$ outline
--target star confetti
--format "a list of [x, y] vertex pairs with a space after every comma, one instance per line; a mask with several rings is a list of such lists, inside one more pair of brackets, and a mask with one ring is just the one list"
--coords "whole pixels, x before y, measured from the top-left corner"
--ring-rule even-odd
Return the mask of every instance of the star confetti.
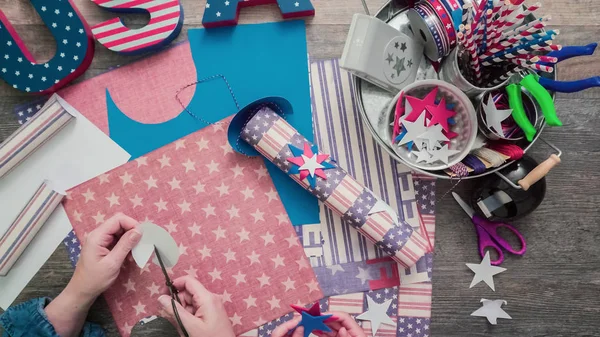
[[327, 176], [325, 175], [324, 170], [335, 168], [335, 166], [325, 161], [329, 158], [329, 155], [322, 154], [318, 154], [318, 148], [314, 144], [311, 149], [309, 144], [305, 142], [303, 150], [299, 149], [292, 145], [288, 145], [294, 156], [287, 159], [288, 161], [297, 166], [298, 167], [292, 167], [289, 172], [291, 174], [300, 174], [300, 180], [308, 179], [310, 184], [313, 189], [316, 185], [316, 176], [326, 180]]
[[421, 113], [426, 110], [427, 106], [435, 105], [435, 101], [438, 91], [438, 87], [436, 87], [422, 99], [420, 99], [410, 96], [406, 95], [406, 113], [405, 121], [413, 122], [420, 117]]
[[445, 131], [449, 131], [449, 119], [455, 116], [456, 112], [452, 110], [447, 109], [445, 101], [443, 97], [438, 105], [430, 105], [426, 106], [427, 111], [430, 113], [432, 117], [428, 125], [430, 127], [438, 124], [442, 126]]
[[387, 312], [392, 302], [391, 299], [386, 301], [382, 303], [378, 303], [374, 301], [371, 297], [367, 295], [368, 306], [368, 310], [355, 318], [358, 320], [366, 320], [371, 321], [372, 333], [373, 336], [376, 336], [381, 324], [395, 325], [394, 321], [388, 316]]

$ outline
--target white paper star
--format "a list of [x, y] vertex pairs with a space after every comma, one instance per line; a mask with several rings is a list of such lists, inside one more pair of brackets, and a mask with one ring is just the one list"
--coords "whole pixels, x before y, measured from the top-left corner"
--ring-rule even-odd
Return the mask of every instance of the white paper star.
[[312, 157], [308, 157], [303, 154], [301, 155], [304, 161], [303, 165], [299, 167], [299, 170], [308, 170], [311, 177], [315, 177], [315, 170], [324, 168], [325, 167], [317, 162], [318, 155], [314, 153]]
[[486, 317], [491, 325], [497, 325], [497, 318], [509, 319], [513, 319], [501, 308], [503, 304], [505, 305], [508, 303], [504, 300], [493, 300], [481, 299], [480, 303], [483, 303], [482, 307], [477, 310], [471, 314], [471, 316], [482, 317]]
[[423, 150], [419, 151], [411, 151], [411, 153], [415, 155], [417, 157], [416, 159], [416, 163], [424, 162], [428, 162], [431, 158], [431, 156], [427, 150]]
[[504, 268], [490, 265], [490, 260], [489, 251], [487, 251], [483, 259], [480, 264], [466, 264], [475, 274], [470, 286], [471, 288], [483, 280], [494, 292], [495, 290], [493, 276], [507, 270]]
[[402, 120], [402, 126], [406, 131], [406, 133], [400, 141], [398, 145], [402, 145], [406, 144], [410, 142], [417, 142], [419, 137], [427, 131], [427, 127], [425, 125], [425, 117], [426, 113], [422, 112], [419, 116], [415, 122], [411, 122]]
[[440, 142], [448, 141], [449, 139], [444, 135], [443, 130], [443, 126], [440, 124], [436, 124], [436, 125], [429, 127], [420, 135], [417, 137], [423, 141], [427, 141], [428, 149], [433, 149], [439, 146]]
[[393, 325], [395, 324], [391, 318], [387, 315], [387, 311], [392, 302], [392, 298], [380, 304], [374, 301], [371, 297], [367, 295], [368, 306], [368, 310], [355, 318], [358, 320], [366, 320], [371, 321], [372, 335], [376, 336], [378, 330], [381, 324], [386, 324]]
[[368, 214], [369, 215], [370, 215], [382, 212], [387, 212], [396, 226], [399, 224], [398, 216], [395, 211], [391, 208], [391, 206], [381, 200], [378, 199], [376, 203], [371, 209]]
[[485, 113], [486, 122], [489, 128], [493, 129], [498, 134], [503, 137], [505, 137], [502, 127], [501, 123], [509, 117], [512, 113], [512, 109], [501, 110], [497, 109], [492, 95], [488, 95], [488, 101], [482, 105]]
[[430, 152], [431, 158], [426, 162], [431, 163], [433, 163], [439, 160], [447, 164], [449, 163], [449, 157], [455, 154], [461, 152], [457, 150], [451, 150], [448, 148], [448, 144], [445, 144], [442, 148], [435, 150], [428, 151]]

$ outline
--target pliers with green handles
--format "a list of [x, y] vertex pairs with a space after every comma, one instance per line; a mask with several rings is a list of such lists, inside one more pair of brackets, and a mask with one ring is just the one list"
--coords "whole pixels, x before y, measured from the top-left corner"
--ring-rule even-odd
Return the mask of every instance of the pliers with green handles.
[[523, 105], [521, 87], [524, 87], [535, 99], [540, 107], [548, 125], [553, 126], [562, 126], [563, 124], [557, 116], [553, 99], [549, 92], [539, 83], [539, 75], [531, 73], [517, 74], [509, 79], [509, 84], [506, 89], [509, 99], [509, 105], [512, 110], [512, 116], [516, 123], [523, 131], [528, 141], [532, 141], [537, 131], [535, 127], [528, 118]]

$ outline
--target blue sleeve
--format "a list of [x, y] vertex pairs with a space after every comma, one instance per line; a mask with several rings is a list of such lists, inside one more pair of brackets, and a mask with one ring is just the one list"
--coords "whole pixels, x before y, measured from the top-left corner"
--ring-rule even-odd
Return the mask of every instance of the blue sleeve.
[[[0, 316], [0, 324], [5, 330], [3, 337], [60, 337], [56, 332], [48, 319], [44, 309], [50, 302], [50, 298], [38, 298], [17, 305], [9, 308], [5, 313]], [[105, 337], [104, 331], [99, 325], [86, 322], [80, 335], [82, 337]]]

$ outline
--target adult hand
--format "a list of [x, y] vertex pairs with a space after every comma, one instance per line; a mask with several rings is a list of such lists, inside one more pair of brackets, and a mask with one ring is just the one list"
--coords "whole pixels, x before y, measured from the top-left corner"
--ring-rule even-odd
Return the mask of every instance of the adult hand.
[[[173, 281], [174, 286], [179, 290], [179, 297], [182, 304], [176, 303], [177, 310], [182, 323], [190, 337], [204, 337], [208, 336], [231, 337], [235, 337], [232, 325], [228, 316], [225, 310], [221, 296], [210, 292], [197, 280], [190, 276], [184, 276]], [[169, 314], [169, 318], [172, 322], [176, 322], [173, 310], [171, 297], [167, 295], [162, 295], [158, 300], [165, 311]]]
[[89, 309], [97, 297], [112, 285], [117, 278], [124, 260], [131, 250], [139, 241], [142, 233], [137, 229], [138, 221], [119, 213], [114, 216], [88, 234], [83, 247], [74, 275], [67, 286], [45, 309], [48, 319], [59, 336], [66, 337], [72, 337], [79, 336]]
[[142, 235], [138, 227], [139, 222], [121, 213], [118, 213], [109, 219], [104, 223], [88, 234], [82, 249], [73, 278], [68, 286], [77, 290], [80, 295], [96, 298], [111, 286], [117, 278], [121, 268], [127, 256], [140, 240]]
[[[327, 337], [367, 337], [363, 330], [349, 314], [342, 312], [330, 312], [322, 314], [330, 314], [336, 316], [338, 320], [326, 324], [331, 328], [332, 332], [313, 332], [315, 335]], [[281, 325], [274, 330], [271, 337], [282, 337], [287, 336], [289, 332], [293, 330], [301, 322], [301, 317], [298, 317]], [[293, 332], [292, 337], [303, 337], [304, 327], [299, 327]]]

